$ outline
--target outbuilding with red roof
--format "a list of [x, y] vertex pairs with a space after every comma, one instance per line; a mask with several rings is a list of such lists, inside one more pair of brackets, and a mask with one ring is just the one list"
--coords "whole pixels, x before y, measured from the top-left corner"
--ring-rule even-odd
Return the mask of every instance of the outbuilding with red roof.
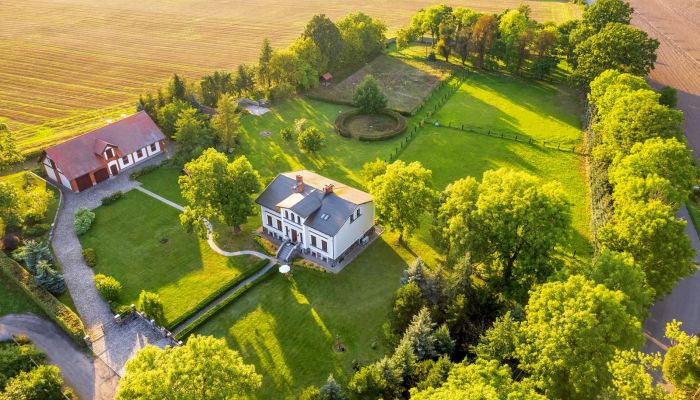
[[145, 111], [137, 113], [90, 132], [45, 149], [40, 160], [49, 178], [68, 189], [76, 192], [80, 192], [110, 178], [131, 167], [161, 153], [165, 150], [165, 136]]

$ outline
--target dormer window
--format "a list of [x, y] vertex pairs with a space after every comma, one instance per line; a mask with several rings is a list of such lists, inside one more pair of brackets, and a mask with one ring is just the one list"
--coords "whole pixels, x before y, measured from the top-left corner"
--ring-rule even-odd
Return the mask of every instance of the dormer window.
[[108, 148], [105, 150], [105, 154], [107, 158], [110, 158], [114, 157], [114, 152], [112, 148]]

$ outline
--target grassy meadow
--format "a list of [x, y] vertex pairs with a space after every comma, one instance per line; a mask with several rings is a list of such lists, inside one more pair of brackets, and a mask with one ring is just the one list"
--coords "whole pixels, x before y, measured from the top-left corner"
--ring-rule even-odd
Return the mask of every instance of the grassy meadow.
[[[214, 70], [233, 70], [239, 63], [255, 63], [262, 38], [269, 37], [274, 47], [287, 47], [302, 31], [307, 21], [315, 14], [323, 13], [336, 20], [351, 12], [361, 11], [385, 21], [391, 34], [398, 28], [406, 24], [417, 10], [439, 2], [430, 0], [386, 1], [367, 2], [359, 0], [336, 2], [278, 0], [244, 1], [156, 0], [146, 2], [131, 0], [106, 0], [98, 2], [86, 0], [6, 0], [0, 8], [3, 29], [0, 35], [0, 51], [4, 56], [0, 71], [0, 122], [8, 123], [16, 132], [23, 151], [32, 152], [103, 125], [106, 119], [118, 119], [122, 113], [132, 113], [139, 93], [163, 85], [174, 72], [196, 79]], [[522, 3], [530, 5], [533, 18], [542, 21], [562, 21], [580, 16], [579, 6], [563, 0], [499, 0], [495, 1], [461, 0], [450, 5], [470, 7], [485, 12], [500, 12], [508, 8], [516, 8]]]

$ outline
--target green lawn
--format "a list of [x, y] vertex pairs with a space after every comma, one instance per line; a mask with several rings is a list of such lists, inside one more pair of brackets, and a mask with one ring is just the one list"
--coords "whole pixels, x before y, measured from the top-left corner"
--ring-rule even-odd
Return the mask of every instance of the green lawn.
[[9, 314], [30, 312], [38, 315], [42, 315], [44, 314], [40, 307], [13, 282], [9, 281], [4, 275], [0, 275], [0, 316]]
[[571, 145], [581, 143], [581, 110], [576, 96], [572, 89], [542, 82], [526, 81], [521, 79], [500, 74], [478, 73], [471, 73], [456, 93], [430, 118], [440, 121], [444, 126], [450, 123], [454, 126], [464, 125], [481, 130], [509, 133], [541, 141]]
[[175, 167], [164, 166], [139, 177], [137, 180], [142, 183], [143, 187], [166, 198], [178, 204], [183, 205], [185, 202], [181, 195], [180, 189], [178, 183], [178, 179], [180, 175], [180, 169]]
[[[95, 249], [99, 261], [94, 271], [113, 276], [123, 285], [119, 303], [128, 304], [135, 303], [141, 290], [153, 291], [159, 294], [164, 304], [166, 317], [169, 322], [189, 311], [210, 294], [256, 266], [260, 259], [251, 256], [225, 257], [214, 252], [205, 241], [185, 231], [179, 224], [179, 211], [137, 191], [131, 191], [113, 205], [100, 207], [95, 211], [96, 218], [90, 231], [80, 238], [84, 248], [90, 247]], [[166, 237], [168, 242], [161, 243]]]
[[[195, 333], [224, 337], [233, 349], [240, 351], [246, 362], [254, 364], [258, 373], [263, 374], [263, 385], [254, 398], [265, 399], [296, 398], [298, 391], [311, 384], [322, 385], [330, 372], [341, 382], [351, 377], [353, 360], [366, 363], [383, 356], [388, 347], [383, 338], [382, 327], [390, 306], [392, 293], [398, 287], [401, 272], [412, 257], [404, 248], [396, 248], [385, 240], [394, 241], [394, 236], [380, 238], [355, 261], [338, 274], [323, 273], [303, 268], [294, 268], [292, 282], [277, 274], [254, 287], [199, 328]], [[347, 350], [343, 353], [332, 351], [337, 334]]]

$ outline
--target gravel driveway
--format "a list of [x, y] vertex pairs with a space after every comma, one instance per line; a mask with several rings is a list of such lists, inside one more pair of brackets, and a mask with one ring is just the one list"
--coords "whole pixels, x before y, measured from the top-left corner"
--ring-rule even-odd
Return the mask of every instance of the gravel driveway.
[[35, 345], [45, 352], [50, 363], [59, 367], [66, 383], [72, 388], [81, 400], [109, 400], [113, 399], [118, 385], [119, 377], [114, 371], [98, 358], [93, 357], [80, 349], [74, 343], [57, 325], [50, 321], [30, 314], [0, 316], [0, 340], [8, 340], [14, 335], [27, 335]]

